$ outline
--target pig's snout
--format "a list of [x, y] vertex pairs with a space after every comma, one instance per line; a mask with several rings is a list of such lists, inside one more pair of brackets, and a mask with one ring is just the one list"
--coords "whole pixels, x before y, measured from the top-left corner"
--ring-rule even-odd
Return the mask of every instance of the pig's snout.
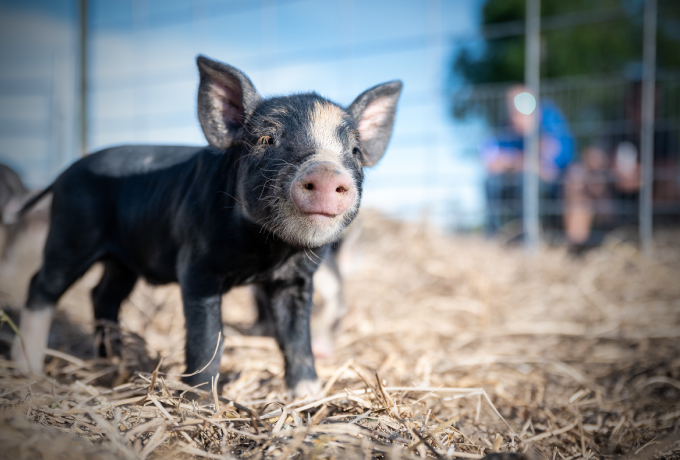
[[292, 199], [298, 209], [314, 221], [322, 222], [328, 218], [332, 218], [345, 212], [354, 204], [356, 197], [356, 188], [352, 179], [340, 166], [332, 162], [326, 161], [313, 163], [303, 170], [294, 180], [291, 187], [291, 193]]

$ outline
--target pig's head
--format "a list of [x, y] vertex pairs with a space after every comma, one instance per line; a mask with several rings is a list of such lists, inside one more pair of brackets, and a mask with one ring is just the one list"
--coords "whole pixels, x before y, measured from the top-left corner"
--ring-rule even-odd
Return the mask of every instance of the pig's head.
[[239, 160], [238, 199], [245, 215], [274, 235], [292, 245], [304, 247], [318, 247], [337, 240], [358, 212], [362, 193], [363, 167], [369, 167], [378, 162], [384, 153], [391, 136], [397, 102], [402, 88], [401, 82], [395, 81], [376, 86], [359, 95], [349, 107], [344, 108], [314, 93], [309, 93], [264, 99], [259, 96], [250, 80], [242, 73], [233, 67], [199, 56], [197, 60], [200, 76], [198, 99], [198, 114], [205, 136], [212, 147], [223, 150], [236, 146], [243, 153]]

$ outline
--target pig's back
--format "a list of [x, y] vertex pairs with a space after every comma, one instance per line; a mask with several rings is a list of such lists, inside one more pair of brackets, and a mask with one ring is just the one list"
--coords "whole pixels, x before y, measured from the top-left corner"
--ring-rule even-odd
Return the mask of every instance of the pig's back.
[[151, 281], [163, 283], [173, 281], [177, 244], [172, 235], [176, 211], [188, 184], [192, 182], [193, 173], [197, 159], [205, 149], [200, 147], [156, 146], [122, 146], [96, 152], [76, 162], [61, 175], [53, 185], [54, 194], [52, 220], [64, 230], [75, 234], [102, 255], [109, 254]]
[[190, 160], [198, 153], [205, 150], [205, 147], [145, 145], [131, 145], [110, 148], [99, 151], [87, 156], [72, 166], [79, 167], [96, 176], [114, 178], [123, 178], [168, 169]]
[[163, 219], [165, 209], [171, 207], [171, 202], [183, 184], [191, 177], [198, 154], [206, 149], [199, 147], [169, 146], [150, 146], [125, 146], [109, 148], [89, 155], [76, 162], [60, 175], [52, 187], [54, 193], [53, 214], [67, 215], [74, 219], [78, 214], [90, 226], [114, 228], [121, 224], [138, 225], [143, 224], [150, 219]]

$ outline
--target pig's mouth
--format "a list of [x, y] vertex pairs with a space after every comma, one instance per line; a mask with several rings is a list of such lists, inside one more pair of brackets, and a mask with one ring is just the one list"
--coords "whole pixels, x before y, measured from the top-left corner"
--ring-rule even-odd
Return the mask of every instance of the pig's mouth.
[[342, 226], [344, 219], [346, 213], [332, 213], [320, 211], [306, 211], [298, 209], [296, 214], [301, 221], [302, 226], [308, 231], [320, 234], [326, 232], [333, 232], [338, 227]]
[[336, 241], [344, 229], [355, 217], [358, 206], [353, 206], [350, 210], [337, 214], [325, 212], [305, 212], [301, 210], [290, 200], [278, 210], [277, 217], [266, 227], [283, 240], [295, 246], [314, 248]]
[[335, 214], [320, 212], [304, 212], [303, 214], [310, 220], [315, 223], [323, 224], [327, 223], [331, 220], [335, 219], [339, 214]]

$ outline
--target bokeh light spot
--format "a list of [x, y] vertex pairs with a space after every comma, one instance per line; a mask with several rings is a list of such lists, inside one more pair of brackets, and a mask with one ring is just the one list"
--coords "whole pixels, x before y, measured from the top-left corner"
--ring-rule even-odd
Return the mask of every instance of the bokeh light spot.
[[527, 92], [523, 92], [516, 95], [514, 99], [514, 103], [517, 110], [521, 113], [526, 115], [531, 114], [535, 110], [536, 106], [536, 101], [534, 96]]

